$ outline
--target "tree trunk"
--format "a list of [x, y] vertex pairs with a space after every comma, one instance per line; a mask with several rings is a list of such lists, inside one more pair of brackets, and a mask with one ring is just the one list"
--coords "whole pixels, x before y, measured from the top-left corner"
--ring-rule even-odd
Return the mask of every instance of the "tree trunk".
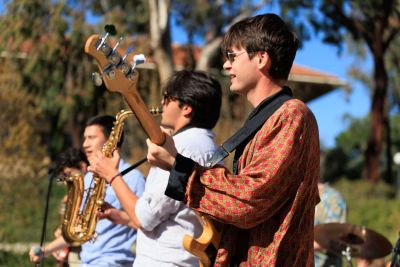
[[385, 130], [386, 136], [385, 134], [386, 142], [386, 149], [387, 167], [386, 176], [384, 180], [389, 184], [393, 184], [394, 180], [392, 176], [393, 172], [393, 164], [392, 160], [393, 158], [391, 150], [392, 146], [391, 129], [391, 125], [390, 118], [388, 110], [388, 108], [386, 108], [386, 113], [385, 111], [386, 116], [385, 121]]
[[171, 48], [170, 25], [169, 20], [170, 0], [149, 0], [150, 12], [150, 24], [151, 46], [154, 52], [154, 58], [159, 74], [160, 84], [162, 84], [172, 75], [173, 71], [173, 66]]
[[387, 97], [387, 90], [388, 80], [384, 62], [382, 45], [377, 45], [374, 52], [374, 92], [372, 101], [371, 116], [371, 126], [367, 146], [365, 153], [365, 160], [363, 168], [363, 176], [373, 183], [377, 183], [379, 180], [380, 170], [380, 166], [379, 166], [382, 149], [384, 133], [386, 113]]
[[198, 70], [207, 71], [209, 70], [209, 62], [212, 57], [212, 55], [216, 53], [220, 47], [220, 45], [222, 41], [222, 37], [220, 36], [212, 40], [213, 41], [206, 43], [202, 49], [202, 51], [201, 56], [196, 66], [197, 71]]

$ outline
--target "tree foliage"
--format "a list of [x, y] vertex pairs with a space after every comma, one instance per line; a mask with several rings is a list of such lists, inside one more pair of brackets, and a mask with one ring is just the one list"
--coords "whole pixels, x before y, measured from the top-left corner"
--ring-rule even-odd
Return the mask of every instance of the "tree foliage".
[[78, 138], [82, 129], [79, 125], [91, 114], [98, 113], [102, 92], [95, 89], [88, 78], [93, 67], [90, 61], [83, 54], [83, 44], [89, 33], [83, 11], [74, 9], [63, 2], [45, 1], [25, 1], [17, 0], [9, 3], [0, 23], [1, 48], [5, 68], [19, 77], [21, 81], [20, 89], [32, 95], [38, 100], [36, 104], [42, 110], [48, 125], [47, 139], [49, 144], [49, 152], [52, 157], [59, 152], [65, 145], [65, 128], [69, 125], [74, 127], [69, 128], [74, 145], [78, 146], [80, 142]]
[[2, 110], [0, 117], [3, 127], [0, 128], [0, 145], [2, 148], [0, 151], [0, 181], [9, 180], [11, 181], [19, 178], [30, 179], [38, 179], [37, 174], [45, 174], [46, 165], [49, 163], [49, 159], [46, 155], [46, 148], [37, 132], [44, 134], [41, 128], [44, 124], [42, 111], [37, 106], [38, 99], [33, 97], [26, 92], [20, 90], [21, 83], [17, 77], [11, 73], [5, 73], [0, 80], [0, 109]]
[[336, 145], [334, 148], [327, 150], [323, 157], [322, 166], [323, 171], [322, 174], [322, 179], [331, 182], [333, 182], [343, 177], [353, 180], [359, 179], [361, 176], [361, 172], [363, 160], [362, 156], [365, 149], [366, 144], [369, 121], [367, 118], [359, 119], [348, 117], [346, 118], [349, 122], [349, 127], [343, 132], [336, 137]]
[[[346, 118], [349, 123], [348, 128], [336, 137], [336, 145], [334, 148], [325, 150], [322, 155], [322, 179], [330, 182], [334, 182], [342, 178], [353, 180], [359, 180], [362, 176], [362, 169], [364, 161], [363, 154], [367, 145], [368, 137], [368, 131], [370, 123], [370, 118], [368, 117], [359, 119], [348, 116]], [[391, 154], [398, 152], [400, 145], [400, 115], [397, 114], [390, 117], [392, 127], [390, 133], [393, 139], [393, 145], [389, 148], [386, 148], [387, 144], [384, 144], [384, 150], [389, 149], [391, 150]], [[385, 152], [382, 152], [379, 157], [382, 168], [380, 174], [383, 178], [382, 180], [388, 183], [392, 182], [390, 178], [395, 174], [395, 170], [388, 170], [386, 162], [388, 160], [393, 160], [392, 158], [388, 159]], [[389, 171], [393, 171], [391, 175], [388, 174]]]
[[365, 163], [363, 167], [363, 176], [373, 182], [378, 182], [380, 170], [380, 157], [386, 132], [390, 132], [390, 128], [388, 116], [388, 100], [387, 96], [388, 88], [388, 80], [387, 65], [385, 61], [385, 56], [390, 49], [395, 45], [394, 41], [398, 36], [400, 29], [400, 6], [397, 0], [337, 0], [333, 1], [329, 0], [310, 1], [287, 1], [297, 8], [303, 8], [305, 2], [309, 8], [306, 11], [310, 21], [316, 31], [322, 34], [325, 42], [337, 45], [339, 47], [343, 46], [346, 37], [350, 35], [355, 42], [359, 42], [367, 47], [373, 59], [374, 72], [373, 75], [373, 86], [371, 116], [371, 126], [369, 132], [368, 142], [365, 151]]

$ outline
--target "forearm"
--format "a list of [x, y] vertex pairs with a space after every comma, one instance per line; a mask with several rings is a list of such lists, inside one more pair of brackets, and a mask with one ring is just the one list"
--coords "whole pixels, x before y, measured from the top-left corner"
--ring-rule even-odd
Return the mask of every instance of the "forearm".
[[135, 208], [138, 198], [135, 193], [131, 191], [131, 190], [124, 181], [121, 176], [120, 176], [113, 181], [112, 186], [124, 210], [127, 214], [129, 217], [129, 221], [128, 225], [133, 228], [137, 229], [141, 227], [140, 223], [137, 217], [135, 212]]
[[48, 256], [52, 254], [52, 253], [56, 251], [70, 246], [71, 245], [67, 243], [62, 236], [60, 236], [51, 242], [45, 245], [42, 250], [44, 255], [44, 256]]

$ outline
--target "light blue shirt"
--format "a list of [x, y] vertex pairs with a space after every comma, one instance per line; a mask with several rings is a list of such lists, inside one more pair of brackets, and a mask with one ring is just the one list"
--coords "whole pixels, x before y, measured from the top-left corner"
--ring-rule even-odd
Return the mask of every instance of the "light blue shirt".
[[[159, 168], [152, 167], [148, 175], [146, 182], [146, 189], [142, 196], [138, 201], [135, 208], [136, 215], [142, 226], [143, 231], [139, 230], [136, 251], [135, 267], [152, 267], [189, 266], [199, 266], [199, 259], [184, 249], [182, 244], [184, 235], [187, 234], [191, 236], [198, 237], [202, 232], [202, 227], [194, 212], [185, 206], [183, 202], [177, 201], [167, 197], [164, 193], [168, 183], [169, 173]], [[200, 128], [189, 128], [177, 134], [173, 137], [178, 153], [190, 158], [204, 166], [216, 150], [216, 146], [214, 142], [214, 135], [212, 131]]]
[[[96, 227], [95, 242], [89, 241], [82, 245], [82, 250], [80, 254], [82, 267], [103, 267], [119, 267], [132, 266], [134, 260], [134, 256], [132, 248], [133, 243], [136, 239], [136, 230], [127, 226], [115, 224], [112, 223], [108, 220], [104, 219], [98, 221]], [[144, 176], [137, 170], [133, 170], [122, 177], [129, 187], [136, 195], [141, 196], [144, 190], [145, 184]], [[109, 203], [117, 209], [123, 209], [115, 194], [111, 186], [106, 184], [105, 201]], [[93, 174], [88, 172], [85, 177], [84, 183], [86, 189], [89, 187]], [[121, 159], [119, 166], [119, 172], [131, 166]]]
[[[321, 201], [317, 204], [315, 214], [314, 225], [334, 222], [341, 223], [345, 223], [346, 221], [347, 212], [346, 203], [342, 197], [340, 193], [327, 184], [323, 184], [318, 186]], [[314, 257], [315, 267], [342, 267], [342, 257], [334, 255], [330, 253], [315, 252]]]

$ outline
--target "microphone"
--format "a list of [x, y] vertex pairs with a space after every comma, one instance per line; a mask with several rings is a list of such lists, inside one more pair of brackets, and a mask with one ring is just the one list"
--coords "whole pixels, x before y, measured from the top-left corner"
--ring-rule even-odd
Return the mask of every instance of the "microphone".
[[42, 250], [41, 247], [37, 246], [33, 248], [33, 251], [34, 255], [39, 256], [42, 254]]

